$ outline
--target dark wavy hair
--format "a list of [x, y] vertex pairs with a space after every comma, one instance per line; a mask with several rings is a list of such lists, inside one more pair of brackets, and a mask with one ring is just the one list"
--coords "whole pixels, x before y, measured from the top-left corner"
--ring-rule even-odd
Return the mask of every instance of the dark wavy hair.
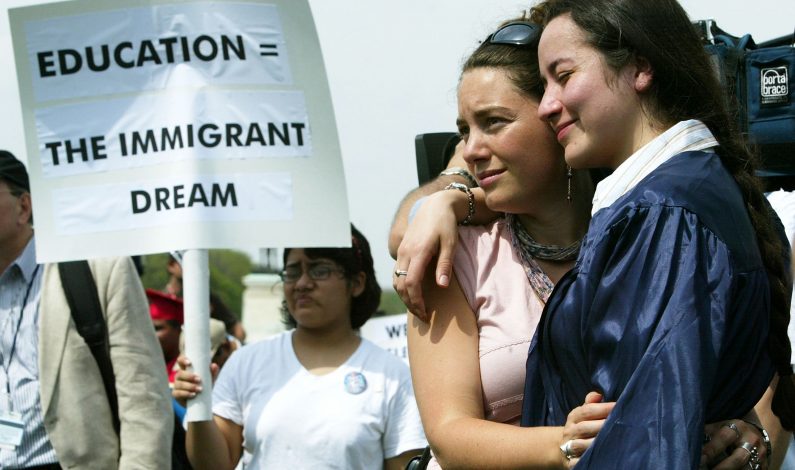
[[647, 111], [661, 122], [670, 125], [683, 120], [698, 119], [708, 127], [719, 143], [716, 151], [738, 185], [757, 235], [756, 241], [767, 271], [771, 290], [771, 311], [768, 349], [780, 377], [772, 407], [784, 427], [791, 430], [795, 427], [795, 384], [792, 379], [791, 348], [787, 334], [791, 288], [791, 279], [783, 256], [787, 251], [775, 229], [772, 211], [764, 196], [760, 180], [755, 176], [756, 158], [748, 149], [727, 106], [725, 95], [697, 33], [686, 13], [676, 0], [546, 0], [532, 9], [533, 22], [545, 25], [558, 16], [566, 14], [584, 31], [589, 44], [601, 53], [609, 67], [617, 71], [641, 57], [647, 59], [653, 70], [653, 82], [648, 96]]
[[540, 100], [543, 94], [544, 90], [540, 77], [537, 54], [537, 48], [541, 30], [536, 24], [523, 17], [519, 17], [502, 23], [502, 26], [512, 23], [523, 22], [539, 29], [526, 45], [518, 46], [510, 44], [491, 43], [488, 39], [482, 42], [463, 64], [462, 69], [462, 75], [468, 71], [479, 68], [495, 68], [503, 70], [516, 89], [526, 96]]
[[[377, 281], [374, 270], [374, 264], [369, 243], [362, 233], [351, 223], [351, 230], [352, 248], [305, 248], [304, 251], [311, 260], [321, 258], [330, 259], [343, 268], [345, 277], [349, 282], [359, 273], [363, 271], [366, 277], [364, 289], [361, 294], [352, 299], [350, 318], [352, 329], [359, 329], [376, 311], [380, 303], [381, 289]], [[298, 325], [287, 308], [287, 303], [283, 299], [281, 312], [283, 323], [289, 328], [294, 328]], [[283, 264], [286, 264], [287, 258], [292, 248], [286, 248], [283, 255]]]

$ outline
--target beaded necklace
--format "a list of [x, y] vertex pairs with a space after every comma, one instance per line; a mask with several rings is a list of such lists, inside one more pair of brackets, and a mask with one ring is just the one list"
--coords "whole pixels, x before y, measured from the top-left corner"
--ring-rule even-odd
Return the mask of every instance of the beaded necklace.
[[[506, 214], [512, 240], [513, 247], [520, 256], [530, 285], [540, 300], [545, 305], [555, 286], [534, 259], [568, 260], [575, 259], [579, 252], [580, 240], [568, 247], [562, 248], [555, 246], [540, 245], [533, 240], [519, 221], [518, 216], [511, 214]], [[537, 255], [539, 251], [537, 247], [542, 247], [545, 254], [550, 254], [561, 257], [560, 252], [567, 251], [566, 257], [545, 258]], [[532, 241], [532, 245], [525, 243], [528, 239]]]
[[578, 256], [581, 240], [578, 240], [566, 247], [560, 247], [556, 245], [547, 245], [541, 244], [535, 241], [520, 222], [518, 216], [512, 214], [508, 214], [509, 221], [517, 240], [521, 247], [522, 251], [527, 253], [532, 257], [537, 259], [553, 261], [567, 261], [574, 260]]

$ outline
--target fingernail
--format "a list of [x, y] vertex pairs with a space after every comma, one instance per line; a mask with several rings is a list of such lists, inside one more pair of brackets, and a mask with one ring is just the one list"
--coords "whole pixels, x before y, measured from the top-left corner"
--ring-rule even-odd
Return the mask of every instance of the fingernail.
[[203, 390], [201, 386], [197, 386], [195, 390], [196, 390], [196, 393], [200, 393]]
[[446, 275], [441, 275], [439, 278], [439, 284], [443, 286], [448, 286], [449, 282], [449, 277]]

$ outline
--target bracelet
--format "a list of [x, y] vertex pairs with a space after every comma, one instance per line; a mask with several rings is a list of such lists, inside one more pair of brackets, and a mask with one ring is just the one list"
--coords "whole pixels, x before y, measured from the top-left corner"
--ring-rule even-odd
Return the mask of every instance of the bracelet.
[[740, 419], [750, 425], [754, 426], [762, 435], [763, 439], [763, 443], [766, 449], [766, 459], [769, 463], [772, 455], [772, 444], [769, 435], [765, 429], [760, 425], [750, 421], [744, 419]]
[[469, 188], [478, 187], [478, 184], [476, 180], [466, 169], [459, 167], [451, 167], [441, 172], [438, 176], [461, 176], [466, 179], [469, 184]]
[[475, 210], [474, 199], [474, 195], [470, 189], [470, 188], [463, 184], [455, 182], [448, 184], [444, 189], [447, 190], [457, 190], [463, 192], [467, 195], [468, 199], [468, 212], [466, 216], [458, 225], [469, 225], [474, 217]]

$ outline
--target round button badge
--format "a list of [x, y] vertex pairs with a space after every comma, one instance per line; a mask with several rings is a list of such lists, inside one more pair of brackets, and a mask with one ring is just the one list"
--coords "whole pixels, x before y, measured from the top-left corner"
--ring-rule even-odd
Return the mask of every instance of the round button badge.
[[366, 390], [367, 386], [367, 382], [365, 377], [362, 373], [358, 372], [350, 372], [345, 376], [344, 381], [345, 390], [350, 394], [357, 395], [361, 393]]

